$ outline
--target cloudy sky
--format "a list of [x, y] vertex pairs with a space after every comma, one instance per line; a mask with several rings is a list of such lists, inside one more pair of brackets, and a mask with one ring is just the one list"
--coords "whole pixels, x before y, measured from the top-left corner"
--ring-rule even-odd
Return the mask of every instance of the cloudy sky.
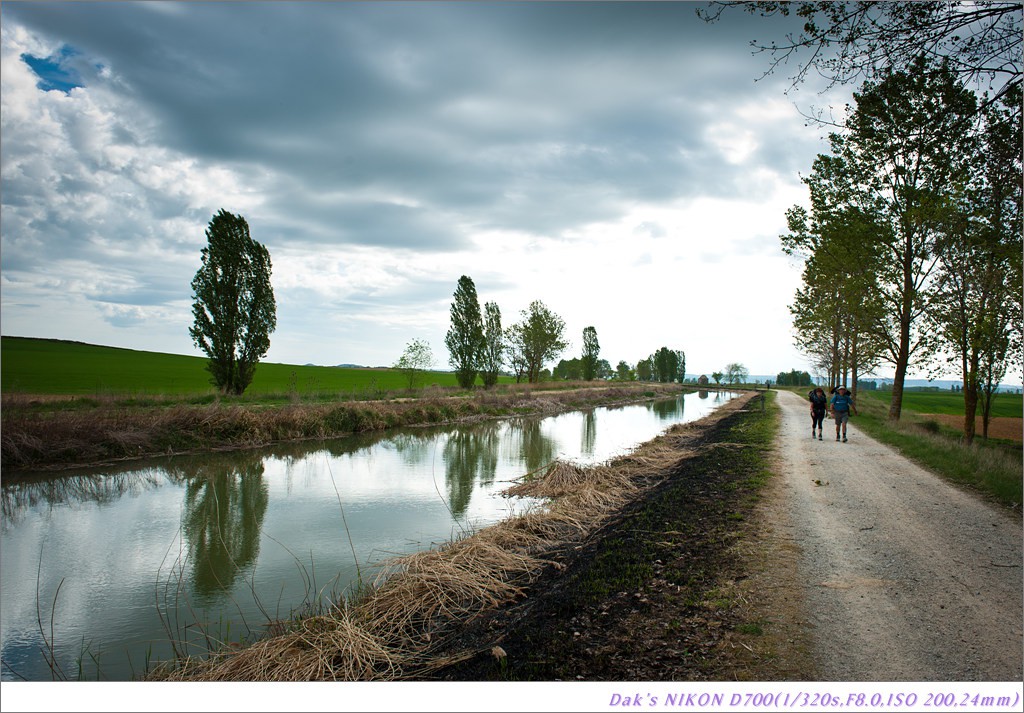
[[270, 2], [259, 3], [109, 2], [5, 2], [2, 6], [2, 226], [0, 326], [4, 335], [59, 338], [146, 350], [201, 355], [191, 342], [191, 279], [199, 267], [207, 223], [220, 208], [242, 215], [271, 254], [279, 320], [267, 361], [290, 363], [391, 365], [414, 337], [431, 343], [438, 367], [448, 367], [444, 341], [452, 296], [461, 274], [473, 278], [481, 301], [498, 303], [506, 327], [538, 299], [564, 319], [570, 344], [564, 358], [579, 356], [585, 326], [596, 327], [603, 359], [633, 363], [663, 346], [686, 351], [688, 374], [709, 373], [737, 361], [757, 375], [810, 366], [794, 348], [788, 306], [800, 281], [800, 265], [779, 250], [787, 207], [807, 201], [799, 176], [826, 147], [821, 129], [807, 126], [799, 111], [847, 98], [818, 95], [812, 85], [787, 94], [788, 74], [760, 79], [768, 59], [750, 54], [749, 40], [782, 38], [786, 25], [737, 12], [710, 26], [695, 15], [702, 3]]

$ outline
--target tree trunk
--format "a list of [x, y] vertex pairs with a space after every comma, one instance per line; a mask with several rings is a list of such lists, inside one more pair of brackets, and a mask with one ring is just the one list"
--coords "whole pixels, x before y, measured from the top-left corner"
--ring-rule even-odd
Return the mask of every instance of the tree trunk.
[[976, 429], [976, 413], [978, 402], [978, 385], [976, 379], [964, 380], [964, 400], [965, 410], [963, 436], [965, 445], [970, 445], [973, 441]]
[[903, 281], [901, 310], [899, 316], [899, 341], [892, 394], [888, 417], [889, 421], [898, 421], [901, 417], [903, 389], [910, 356], [910, 332], [914, 290], [912, 265], [913, 256], [912, 242], [908, 232], [903, 252]]

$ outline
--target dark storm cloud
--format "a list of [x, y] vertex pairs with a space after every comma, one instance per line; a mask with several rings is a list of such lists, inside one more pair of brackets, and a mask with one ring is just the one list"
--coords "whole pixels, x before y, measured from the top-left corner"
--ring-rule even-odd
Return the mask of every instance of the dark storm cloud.
[[635, 200], [655, 201], [680, 195], [728, 195], [750, 167], [729, 166], [704, 136], [705, 127], [718, 118], [716, 104], [752, 87], [757, 65], [744, 49], [746, 39], [694, 20], [696, 3], [25, 3], [4, 6], [4, 16], [59, 40], [97, 66], [110, 67], [110, 88], [121, 87], [158, 120], [152, 140], [181, 153], [242, 168], [258, 166], [269, 174], [267, 220], [298, 241], [391, 245], [447, 250], [465, 245], [459, 228], [446, 222], [457, 212], [464, 224], [553, 235], [580, 223], [614, 218]]

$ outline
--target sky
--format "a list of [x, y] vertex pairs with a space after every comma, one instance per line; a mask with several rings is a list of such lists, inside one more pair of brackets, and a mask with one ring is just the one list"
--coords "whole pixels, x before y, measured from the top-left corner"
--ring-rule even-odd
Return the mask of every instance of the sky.
[[596, 328], [603, 359], [633, 364], [664, 346], [686, 352], [687, 375], [710, 374], [738, 361], [753, 375], [812, 369], [795, 346], [789, 305], [799, 284], [802, 264], [779, 249], [788, 207], [809, 202], [801, 178], [827, 146], [824, 130], [803, 119], [812, 106], [843, 106], [851, 89], [822, 94], [811, 84], [789, 92], [791, 71], [762, 78], [769, 59], [751, 53], [750, 40], [782, 39], [790, 21], [727, 11], [715, 25], [699, 19], [697, 2], [426, 2], [96, 3], [4, 2], [0, 8], [0, 158], [0, 329], [4, 335], [55, 338], [136, 349], [203, 356], [191, 341], [191, 281], [200, 265], [206, 227], [220, 209], [242, 215], [271, 256], [278, 319], [266, 362], [391, 366], [414, 338], [429, 343], [438, 368], [449, 368], [444, 338], [459, 277], [472, 277], [481, 303], [496, 302], [508, 327], [537, 299], [563, 319], [569, 346], [560, 358], [579, 357], [584, 327]]

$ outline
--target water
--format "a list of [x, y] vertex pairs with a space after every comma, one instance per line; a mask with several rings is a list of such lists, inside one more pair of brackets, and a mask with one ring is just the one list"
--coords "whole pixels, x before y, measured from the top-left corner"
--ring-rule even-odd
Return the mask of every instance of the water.
[[210, 642], [256, 638], [270, 619], [286, 618], [308, 604], [342, 597], [357, 580], [372, 580], [377, 565], [389, 557], [432, 547], [536, 505], [529, 500], [500, 495], [512, 482], [558, 458], [589, 464], [603, 462], [653, 438], [673, 423], [699, 419], [737, 393], [701, 392], [653, 403], [443, 428], [405, 430], [235, 452], [172, 457], [95, 470], [80, 470], [3, 479], [0, 542], [0, 634], [4, 680], [133, 680], [155, 662], [183, 652], [201, 654]]

